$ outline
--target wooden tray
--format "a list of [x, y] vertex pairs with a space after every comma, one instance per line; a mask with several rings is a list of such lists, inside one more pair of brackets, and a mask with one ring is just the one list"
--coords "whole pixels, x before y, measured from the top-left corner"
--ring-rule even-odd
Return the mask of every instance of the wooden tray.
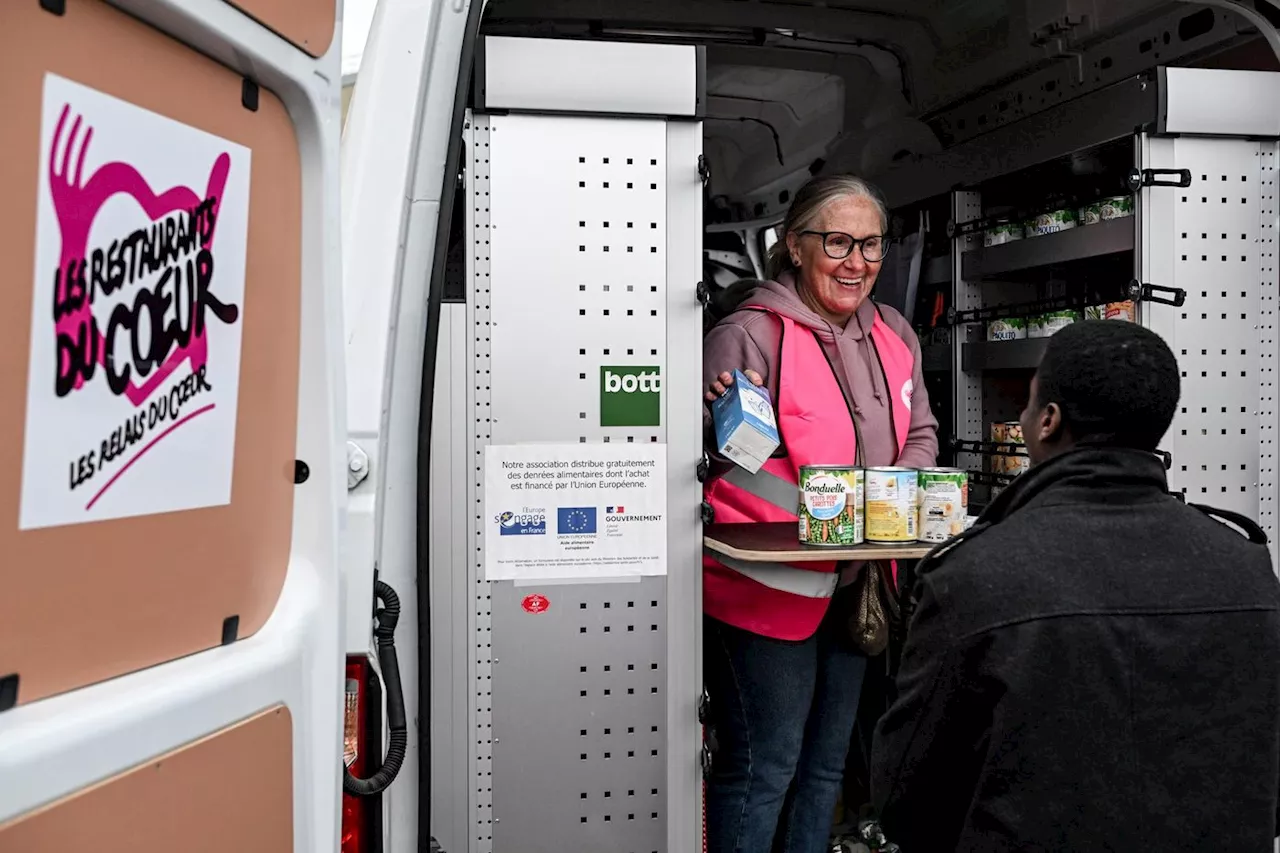
[[899, 545], [868, 544], [844, 547], [810, 546], [799, 543], [796, 522], [771, 523], [717, 524], [706, 525], [704, 529], [704, 544], [708, 550], [745, 562], [802, 562], [834, 560], [917, 559], [926, 555], [935, 545], [929, 543], [906, 543]]

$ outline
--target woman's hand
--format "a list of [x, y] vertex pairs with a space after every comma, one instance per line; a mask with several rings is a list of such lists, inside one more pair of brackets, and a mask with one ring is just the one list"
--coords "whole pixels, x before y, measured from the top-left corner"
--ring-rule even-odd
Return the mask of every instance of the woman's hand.
[[[728, 387], [733, 384], [734, 378], [732, 372], [722, 372], [711, 384], [705, 396], [708, 402], [712, 402], [725, 393]], [[753, 370], [747, 368], [741, 372], [756, 386], [763, 386], [764, 382], [761, 376]]]

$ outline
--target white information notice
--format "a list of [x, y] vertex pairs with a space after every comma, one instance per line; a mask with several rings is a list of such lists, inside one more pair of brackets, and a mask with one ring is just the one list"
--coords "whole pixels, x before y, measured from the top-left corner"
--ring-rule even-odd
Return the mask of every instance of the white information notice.
[[666, 445], [588, 444], [560, 444], [490, 445], [485, 452], [485, 574], [487, 580], [585, 580], [666, 574]]

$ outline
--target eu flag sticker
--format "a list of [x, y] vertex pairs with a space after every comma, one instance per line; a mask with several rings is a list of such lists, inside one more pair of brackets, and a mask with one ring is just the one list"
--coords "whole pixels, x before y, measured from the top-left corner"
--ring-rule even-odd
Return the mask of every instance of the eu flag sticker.
[[557, 508], [557, 526], [559, 534], [597, 534], [597, 512], [595, 507], [571, 507], [569, 508]]

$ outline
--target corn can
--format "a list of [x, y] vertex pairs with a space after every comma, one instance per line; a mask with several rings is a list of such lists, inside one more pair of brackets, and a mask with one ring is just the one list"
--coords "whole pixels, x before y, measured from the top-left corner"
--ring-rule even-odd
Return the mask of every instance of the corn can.
[[967, 516], [968, 498], [968, 480], [966, 471], [953, 468], [926, 468], [919, 471], [918, 496], [919, 515], [918, 528], [919, 541], [933, 543], [944, 542], [964, 531]]
[[910, 468], [896, 467], [866, 468], [866, 520], [865, 540], [870, 543], [897, 544], [917, 541], [918, 511], [917, 503], [918, 471]]
[[808, 545], [835, 547], [856, 545], [864, 543], [864, 494], [865, 474], [861, 468], [850, 466], [813, 466], [801, 466], [799, 473], [799, 542]]

